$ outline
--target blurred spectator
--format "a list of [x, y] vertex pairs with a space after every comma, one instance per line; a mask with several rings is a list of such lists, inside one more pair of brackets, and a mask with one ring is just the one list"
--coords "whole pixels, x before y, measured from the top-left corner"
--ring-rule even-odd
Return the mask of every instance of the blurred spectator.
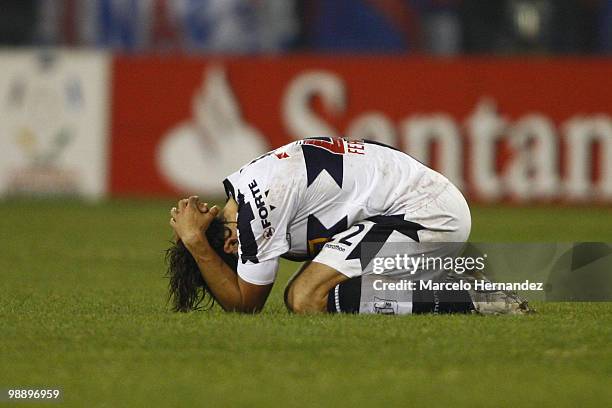
[[33, 39], [33, 28], [37, 19], [36, 10], [36, 0], [2, 0], [0, 3], [0, 44], [5, 45], [27, 45], [32, 43]]
[[421, 10], [423, 33], [423, 48], [426, 52], [438, 55], [453, 55], [461, 52], [462, 45], [461, 40], [462, 33], [460, 15], [460, 0], [432, 0], [428, 1], [422, 1]]
[[603, 52], [608, 53], [612, 53], [612, 0], [605, 0], [601, 11], [601, 15], [599, 23], [600, 28], [599, 39], [599, 49]]
[[414, 2], [403, 0], [312, 0], [304, 3], [304, 42], [308, 48], [331, 51], [338, 50], [353, 52], [357, 51], [380, 52], [394, 52], [418, 49], [420, 41], [419, 34], [418, 19]]
[[39, 27], [40, 41], [45, 44], [64, 44], [90, 46], [94, 45], [127, 51], [192, 51], [215, 52], [267, 52], [281, 50], [291, 44], [298, 32], [294, 1], [290, 0], [80, 0], [41, 0], [41, 17]]
[[131, 52], [252, 53], [290, 51], [401, 52], [415, 52], [439, 55], [454, 55], [460, 53], [531, 53], [562, 54], [612, 52], [612, 0], [1, 0], [0, 5], [0, 44], [17, 45], [49, 45], [98, 47]]
[[591, 51], [594, 47], [597, 2], [580, 0], [502, 0], [498, 1], [482, 0], [463, 0], [462, 5], [462, 18], [464, 50], [470, 53], [543, 53], [579, 53]]

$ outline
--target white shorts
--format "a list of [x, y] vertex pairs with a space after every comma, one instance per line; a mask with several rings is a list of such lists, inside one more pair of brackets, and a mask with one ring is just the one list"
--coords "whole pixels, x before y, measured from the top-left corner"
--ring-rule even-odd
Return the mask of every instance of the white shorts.
[[[333, 236], [332, 240], [326, 243], [313, 261], [330, 266], [349, 278], [378, 273], [388, 276], [400, 276], [406, 274], [407, 270], [397, 269], [390, 269], [383, 272], [374, 271], [371, 260], [375, 257], [393, 256], [400, 247], [402, 254], [409, 256], [420, 256], [425, 252], [427, 256], [447, 257], [456, 255], [468, 238], [471, 227], [471, 217], [468, 205], [460, 191], [450, 183], [441, 192], [425, 201], [421, 207], [409, 213], [397, 215], [374, 217], [357, 223], [346, 230]], [[436, 279], [438, 271], [410, 271], [410, 275], [416, 279]]]

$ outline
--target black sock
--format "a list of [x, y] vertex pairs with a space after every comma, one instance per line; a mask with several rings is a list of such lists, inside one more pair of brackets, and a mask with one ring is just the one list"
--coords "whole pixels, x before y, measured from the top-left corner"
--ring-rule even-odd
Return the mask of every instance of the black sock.
[[333, 289], [328, 292], [327, 311], [330, 313], [359, 313], [361, 292], [361, 277], [352, 278], [339, 284]]
[[[412, 314], [423, 314], [430, 313], [437, 314], [460, 313], [468, 313], [475, 309], [468, 291], [455, 291], [445, 290], [441, 291], [425, 290], [415, 290], [412, 294]], [[360, 276], [356, 278], [352, 278], [338, 285], [328, 293], [327, 304], [327, 313], [351, 313], [355, 314], [360, 312], [361, 294], [361, 290], [362, 280]]]
[[468, 313], [475, 309], [468, 291], [458, 290], [417, 290], [413, 292], [412, 314], [419, 314], [432, 313], [436, 314], [459, 313]]

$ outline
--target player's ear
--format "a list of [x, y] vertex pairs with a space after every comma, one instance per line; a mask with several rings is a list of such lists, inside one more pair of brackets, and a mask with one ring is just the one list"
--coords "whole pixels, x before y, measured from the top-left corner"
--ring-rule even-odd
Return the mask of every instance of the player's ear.
[[237, 254], [238, 248], [238, 239], [234, 236], [232, 235], [225, 239], [223, 249], [225, 253], [232, 254]]
[[236, 255], [238, 252], [238, 242], [239, 244], [237, 233], [236, 224], [229, 224], [225, 226], [225, 234], [224, 238], [223, 251], [228, 254]]

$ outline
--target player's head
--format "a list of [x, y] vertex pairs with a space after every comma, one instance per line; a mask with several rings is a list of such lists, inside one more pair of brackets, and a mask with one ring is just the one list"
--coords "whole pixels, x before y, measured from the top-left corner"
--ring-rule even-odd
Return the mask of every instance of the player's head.
[[[169, 279], [169, 301], [171, 301], [173, 310], [179, 312], [201, 309], [209, 309], [214, 303], [214, 298], [202, 276], [195, 260], [179, 238], [166, 252], [167, 275]], [[229, 244], [233, 242], [234, 231], [221, 215], [212, 221], [205, 234], [208, 241], [217, 254], [232, 270], [236, 272], [238, 259], [233, 248]]]

